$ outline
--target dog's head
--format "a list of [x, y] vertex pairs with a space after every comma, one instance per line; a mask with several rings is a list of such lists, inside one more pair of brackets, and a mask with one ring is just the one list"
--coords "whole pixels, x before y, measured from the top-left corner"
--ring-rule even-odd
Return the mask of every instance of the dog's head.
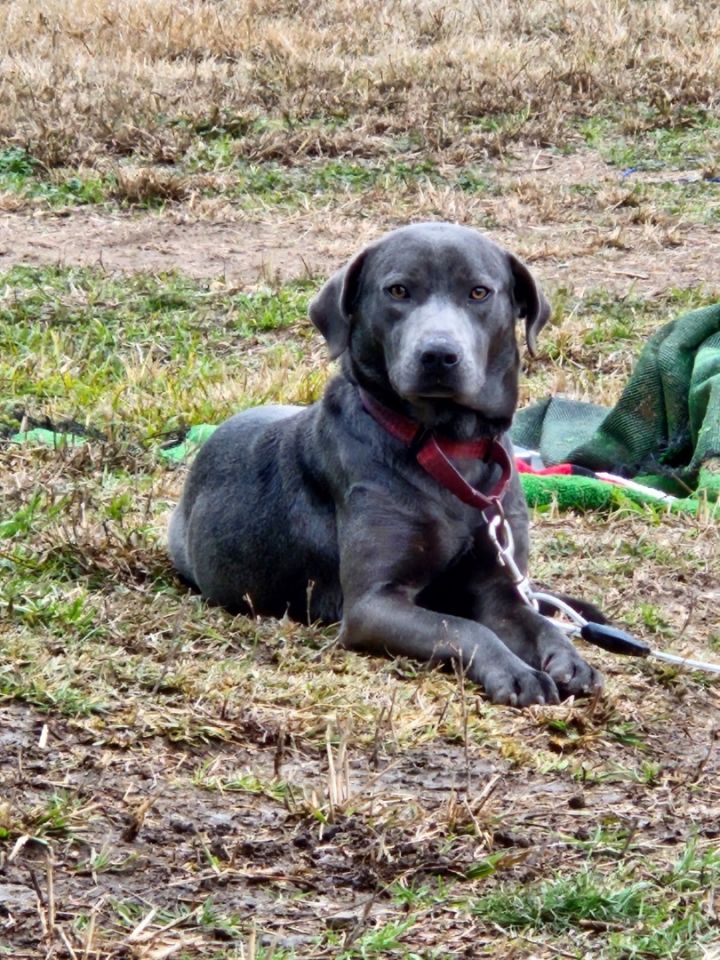
[[447, 423], [462, 413], [473, 411], [478, 430], [494, 434], [508, 429], [517, 403], [519, 356], [515, 332], [516, 319], [524, 318], [528, 350], [534, 352], [537, 333], [548, 320], [550, 308], [526, 265], [473, 229], [445, 223], [424, 223], [398, 229], [365, 248], [327, 282], [309, 306], [311, 320], [327, 340], [332, 357], [342, 356], [347, 372], [382, 401], [398, 404], [416, 420], [432, 427]]

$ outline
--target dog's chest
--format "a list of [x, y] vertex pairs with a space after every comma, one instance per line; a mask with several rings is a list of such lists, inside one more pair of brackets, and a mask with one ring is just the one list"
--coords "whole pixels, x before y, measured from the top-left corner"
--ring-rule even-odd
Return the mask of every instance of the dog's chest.
[[432, 544], [431, 549], [435, 556], [440, 568], [447, 568], [477, 549], [478, 545], [485, 542], [487, 524], [481, 512], [460, 502], [455, 498], [444, 497], [443, 509], [437, 511], [428, 538]]

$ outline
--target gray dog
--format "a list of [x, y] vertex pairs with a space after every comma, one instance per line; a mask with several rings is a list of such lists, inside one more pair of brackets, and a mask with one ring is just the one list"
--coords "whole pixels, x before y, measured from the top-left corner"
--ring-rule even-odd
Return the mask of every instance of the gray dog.
[[501, 565], [489, 535], [489, 520], [503, 512], [514, 534], [517, 564], [525, 570], [528, 550], [527, 510], [516, 472], [510, 468], [505, 437], [517, 403], [519, 360], [514, 321], [524, 317], [528, 350], [533, 351], [537, 333], [549, 317], [549, 307], [527, 267], [473, 229], [442, 223], [425, 223], [398, 229], [365, 248], [327, 282], [310, 305], [310, 319], [325, 337], [332, 357], [341, 357], [341, 373], [329, 384], [321, 401], [308, 407], [266, 406], [238, 414], [223, 424], [199, 451], [170, 524], [169, 549], [180, 575], [209, 599], [232, 610], [326, 622], [342, 621], [340, 640], [346, 646], [443, 663], [456, 660], [492, 701], [516, 705], [558, 702], [560, 697], [598, 690], [603, 682], [560, 631], [524, 603]]

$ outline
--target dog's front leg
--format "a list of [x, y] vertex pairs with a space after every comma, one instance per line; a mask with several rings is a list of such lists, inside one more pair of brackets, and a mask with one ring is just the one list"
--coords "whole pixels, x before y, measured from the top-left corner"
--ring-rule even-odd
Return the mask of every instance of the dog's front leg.
[[[596, 692], [604, 685], [601, 675], [583, 659], [568, 637], [546, 618], [528, 606], [521, 598], [505, 572], [499, 569], [485, 532], [478, 542], [480, 560], [466, 574], [469, 595], [473, 598], [473, 617], [501, 638], [508, 647], [527, 664], [550, 675], [556, 684], [562, 697]], [[514, 560], [521, 572], [526, 574], [528, 566], [528, 510], [516, 471], [503, 501], [504, 515], [512, 530], [514, 543]], [[585, 604], [585, 608], [600, 613], [590, 604]], [[579, 606], [577, 601], [571, 601], [571, 605]]]
[[340, 574], [343, 593], [343, 621], [340, 639], [344, 646], [411, 657], [432, 663], [457, 661], [470, 679], [482, 685], [488, 697], [495, 702], [522, 706], [537, 703], [557, 703], [559, 699], [554, 681], [545, 673], [527, 665], [488, 627], [461, 617], [434, 612], [416, 605], [417, 595], [449, 561], [457, 548], [452, 536], [430, 512], [421, 513], [416, 506], [408, 505], [405, 510], [367, 485], [356, 485], [339, 517]]
[[432, 663], [458, 662], [469, 678], [480, 684], [492, 702], [521, 706], [559, 702], [558, 691], [552, 679], [545, 673], [531, 668], [505, 646], [491, 630], [479, 624], [457, 617], [439, 614], [416, 606], [405, 588], [398, 585], [394, 587], [371, 588], [350, 602], [344, 614], [340, 640], [344, 646], [415, 658]]
[[472, 597], [475, 617], [483, 625], [501, 638], [511, 651], [529, 665], [550, 675], [556, 684], [562, 698], [572, 695], [594, 693], [603, 687], [602, 676], [583, 659], [571, 641], [554, 624], [527, 605], [519, 596], [514, 586], [501, 571], [494, 576], [478, 578], [468, 591]]

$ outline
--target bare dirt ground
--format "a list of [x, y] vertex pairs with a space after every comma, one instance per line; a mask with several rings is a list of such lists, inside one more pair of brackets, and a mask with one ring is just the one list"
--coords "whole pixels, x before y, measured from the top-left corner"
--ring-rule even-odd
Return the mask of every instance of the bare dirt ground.
[[350, 223], [338, 225], [337, 236], [318, 236], [312, 229], [312, 223], [274, 221], [227, 223], [188, 219], [176, 211], [171, 214], [107, 215], [78, 213], [70, 217], [30, 217], [20, 214], [8, 214], [0, 222], [0, 263], [8, 267], [16, 264], [78, 266], [102, 266], [108, 270], [162, 272], [175, 269], [197, 278], [224, 277], [237, 285], [253, 285], [265, 275], [291, 279], [308, 273], [315, 275], [328, 264], [339, 261], [352, 241], [353, 227]]
[[[436, 191], [421, 197], [400, 216], [388, 198], [353, 196], [336, 205], [304, 212], [243, 213], [221, 201], [204, 200], [171, 206], [166, 212], [130, 213], [76, 210], [57, 215], [44, 211], [7, 211], [0, 214], [0, 269], [16, 265], [100, 266], [110, 271], [180, 271], [198, 279], [220, 277], [240, 286], [252, 286], [265, 279], [285, 280], [308, 276], [325, 277], [365, 243], [408, 220], [448, 218], [474, 225], [491, 217], [493, 225], [485, 231], [496, 241], [524, 255], [546, 284], [580, 290], [603, 287], [624, 296], [630, 289], [648, 297], [671, 286], [683, 288], [713, 283], [720, 272], [720, 247], [715, 226], [649, 213], [631, 196], [634, 186], [658, 182], [658, 174], [637, 172], [627, 182], [618, 169], [600, 161], [594, 151], [580, 150], [567, 156], [520, 148], [491, 175], [498, 196], [449, 198]], [[672, 171], [665, 179], [677, 184], [697, 182], [698, 171]], [[597, 198], [589, 204], [576, 191], [590, 187]]]
[[[268, 218], [253, 221], [217, 222], [195, 219], [179, 210], [168, 214], [119, 214], [77, 213], [72, 216], [9, 214], [0, 217], [0, 267], [19, 265], [101, 266], [110, 271], [137, 271], [160, 272], [177, 270], [197, 278], [222, 277], [239, 286], [253, 286], [264, 278], [290, 279], [329, 274], [365, 241], [369, 242], [391, 224], [362, 224], [348, 217], [317, 225], [316, 217]], [[676, 232], [671, 247], [663, 247], [663, 257], [657, 257], [659, 244], [649, 239], [642, 228], [626, 228], [622, 247], [599, 248], [600, 234], [586, 226], [555, 224], [550, 227], [519, 228], [515, 238], [508, 229], [487, 231], [493, 239], [516, 250], [520, 244], [544, 281], [581, 289], [602, 286], [622, 294], [632, 288], [646, 296], [671, 286], [695, 286], [717, 276], [720, 269], [720, 250], [714, 231], [689, 225]]]
[[[484, 748], [443, 741], [396, 750], [386, 730], [376, 751], [351, 750], [345, 783], [347, 795], [322, 829], [304, 797], [328, 792], [327, 758], [315, 746], [264, 721], [262, 709], [231, 707], [223, 721], [227, 744], [175, 748], [163, 737], [152, 737], [130, 750], [109, 726], [104, 732], [96, 723], [40, 716], [30, 707], [12, 703], [0, 708], [3, 747], [0, 763], [5, 802], [18, 802], [23, 795], [63, 791], [76, 799], [77, 826], [70, 824], [71, 837], [45, 843], [33, 841], [13, 850], [4, 872], [2, 921], [12, 938], [14, 958], [39, 956], [34, 946], [67, 930], [79, 915], [103, 927], [106, 944], [110, 906], [130, 903], [137, 909], [124, 936], [117, 933], [111, 957], [160, 958], [174, 953], [218, 950], [239, 933], [225, 926], [225, 916], [252, 917], [265, 950], [297, 950], [302, 957], [332, 958], [340, 947], [312, 948], [322, 930], [343, 933], [348, 947], [360, 933], [398, 917], [384, 893], [389, 887], [464, 880], [467, 895], [488, 872], [500, 871], [506, 881], [529, 884], [586, 865], [589, 849], [597, 866], [631, 848], [635, 859], [657, 849], [681, 852], [689, 823], [703, 848], [720, 836], [720, 800], [715, 721], [703, 715], [718, 697], [680, 683], [658, 690], [656, 677], [617, 677], [629, 698], [613, 696], [610, 702], [557, 709], [567, 733], [546, 726], [554, 711], [520, 715], [504, 710]], [[462, 909], [453, 910], [439, 893], [403, 941], [410, 951], [452, 942], [452, 956], [553, 957], [553, 947], [526, 937], [500, 942]], [[248, 769], [268, 785], [280, 777], [293, 785], [294, 797], [281, 799], [230, 789], [202, 793], [192, 779], [200, 764], [206, 773]], [[585, 777], [549, 776], [535, 764], [572, 765], [575, 754], [582, 756]], [[646, 743], [640, 750], [621, 742], [628, 725]], [[677, 730], [670, 719], [679, 710], [697, 720]], [[645, 695], [653, 706], [640, 712], [631, 700]], [[632, 768], [642, 757], [648, 782]], [[602, 933], [603, 927], [589, 924], [585, 934]], [[84, 942], [76, 926], [73, 943]]]

